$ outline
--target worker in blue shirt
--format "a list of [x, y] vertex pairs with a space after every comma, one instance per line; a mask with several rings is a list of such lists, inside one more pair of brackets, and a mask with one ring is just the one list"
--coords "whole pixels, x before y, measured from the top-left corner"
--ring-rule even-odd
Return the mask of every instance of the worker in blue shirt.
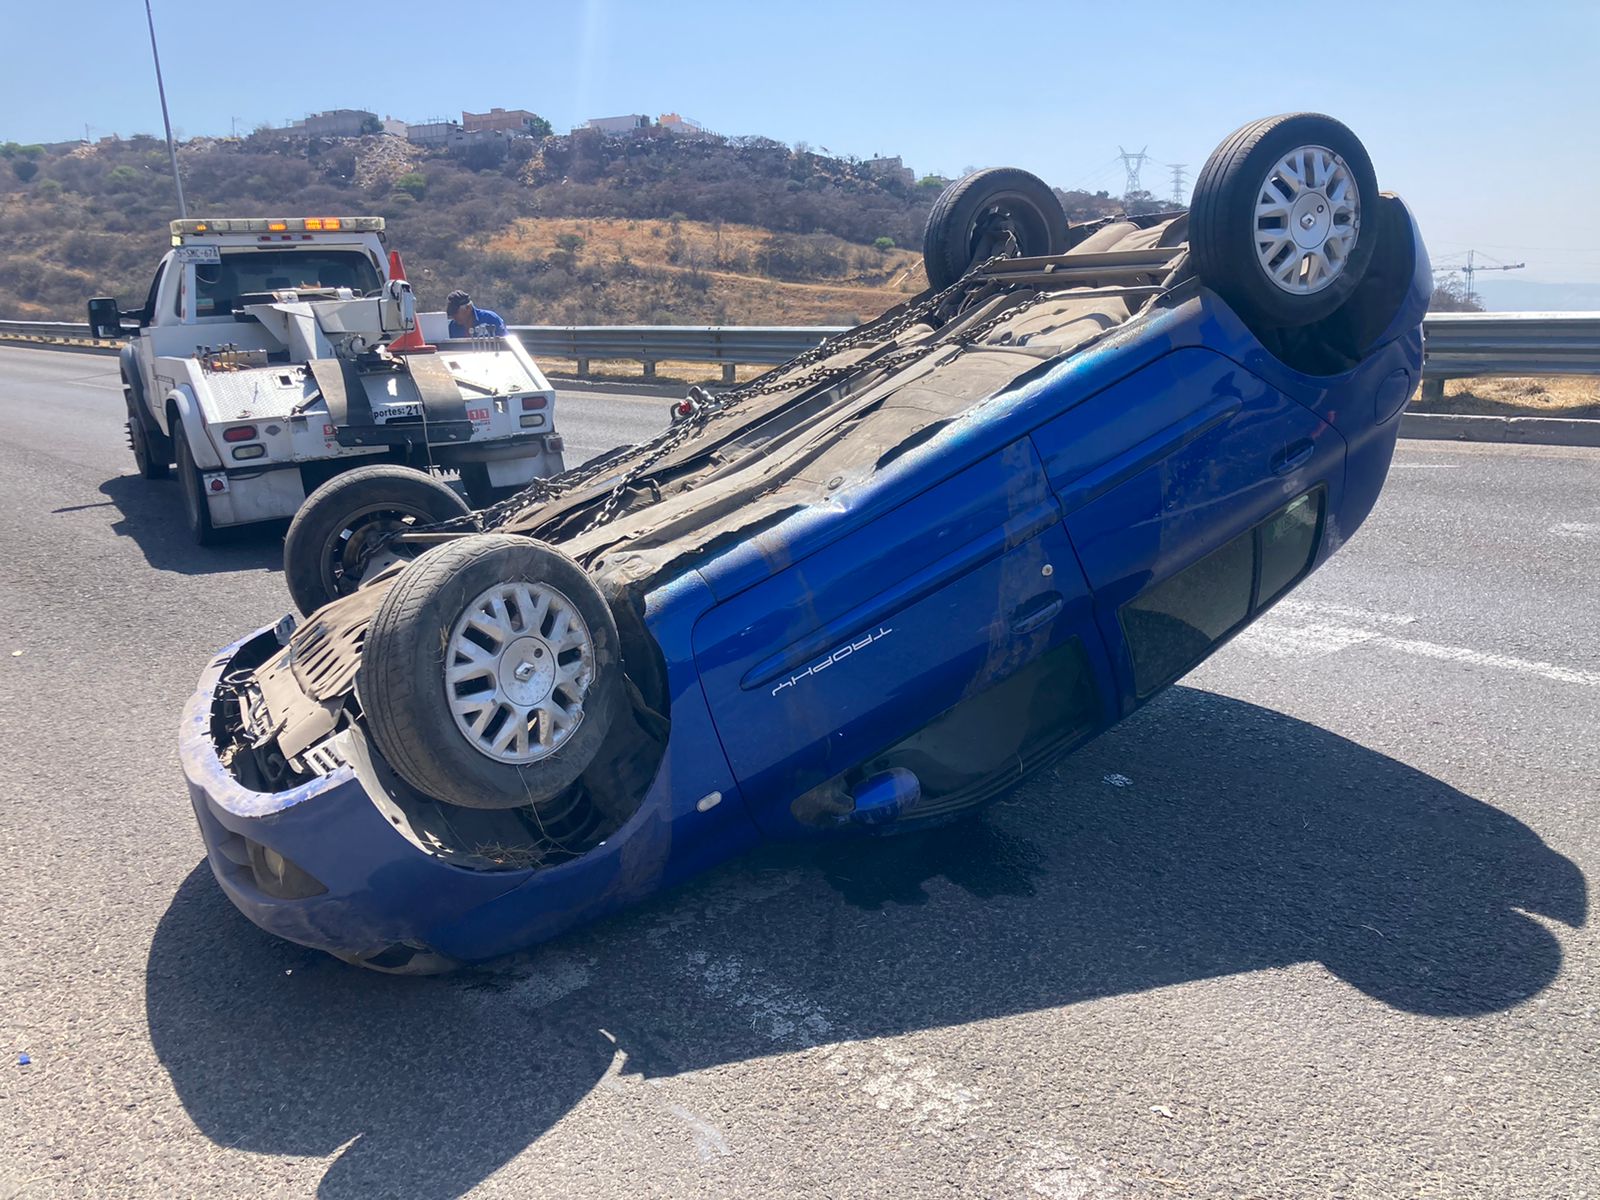
[[446, 311], [449, 317], [448, 336], [452, 339], [475, 337], [503, 337], [507, 335], [507, 327], [500, 315], [490, 310], [474, 307], [468, 292], [457, 290], [450, 293], [446, 301]]

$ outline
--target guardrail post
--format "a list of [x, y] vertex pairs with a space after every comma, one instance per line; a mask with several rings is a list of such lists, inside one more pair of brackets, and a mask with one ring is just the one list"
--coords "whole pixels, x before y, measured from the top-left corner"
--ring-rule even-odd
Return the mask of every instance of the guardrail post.
[[1444, 395], [1445, 380], [1440, 378], [1424, 378], [1421, 389], [1421, 399], [1427, 403], [1439, 403], [1443, 401]]
[[730, 386], [736, 382], [736, 364], [732, 363], [724, 363], [722, 369], [722, 382]]
[[643, 363], [643, 378], [652, 380], [656, 378], [656, 361], [646, 360]]
[[576, 359], [576, 372], [579, 377], [588, 377], [590, 369], [590, 360], [583, 358]]

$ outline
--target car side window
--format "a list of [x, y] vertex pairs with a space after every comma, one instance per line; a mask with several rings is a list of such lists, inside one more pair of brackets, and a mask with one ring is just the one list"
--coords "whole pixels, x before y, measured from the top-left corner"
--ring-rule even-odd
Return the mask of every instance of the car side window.
[[1248, 616], [1253, 574], [1252, 532], [1246, 532], [1188, 567], [1130, 600], [1121, 611], [1122, 626], [1133, 658], [1136, 690], [1141, 699], [1202, 660], [1212, 647]]
[[1316, 548], [1321, 520], [1321, 492], [1301, 496], [1259, 528], [1260, 559], [1257, 607], [1270, 603], [1303, 575]]
[[157, 300], [167, 264], [163, 262], [158, 268], [151, 285], [145, 302], [140, 312], [139, 321], [141, 327], [150, 325], [154, 319]]
[[181, 321], [184, 316], [184, 305], [187, 294], [188, 272], [179, 266], [177, 285], [174, 295], [173, 315]]
[[1214, 646], [1251, 616], [1289, 588], [1309, 570], [1321, 539], [1325, 494], [1320, 488], [1299, 497], [1267, 519], [1201, 559], [1134, 597], [1121, 608], [1119, 616], [1133, 661], [1136, 693], [1141, 700], [1198, 664]]

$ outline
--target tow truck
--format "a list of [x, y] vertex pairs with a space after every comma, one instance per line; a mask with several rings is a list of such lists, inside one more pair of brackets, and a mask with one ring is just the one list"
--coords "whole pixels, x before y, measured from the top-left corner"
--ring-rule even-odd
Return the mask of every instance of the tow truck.
[[[208, 545], [224, 527], [293, 517], [312, 493], [354, 468], [366, 468], [358, 493], [367, 523], [384, 527], [435, 521], [469, 511], [466, 504], [439, 476], [457, 472], [472, 503], [480, 507], [564, 468], [562, 439], [555, 429], [555, 392], [516, 337], [450, 339], [445, 313], [419, 313], [398, 252], [386, 252], [383, 218], [374, 216], [174, 220], [170, 225], [172, 248], [162, 259], [141, 309], [125, 312], [112, 297], [89, 301], [89, 324], [96, 337], [125, 338], [121, 361], [129, 443], [142, 476], [163, 479], [175, 464], [188, 526], [196, 542]], [[361, 568], [359, 559], [324, 564], [338, 582]]]

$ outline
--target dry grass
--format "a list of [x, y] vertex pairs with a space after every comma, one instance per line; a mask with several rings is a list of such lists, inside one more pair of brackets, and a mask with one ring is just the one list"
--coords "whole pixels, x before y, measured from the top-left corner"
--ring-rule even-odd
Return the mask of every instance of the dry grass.
[[1455, 379], [1446, 383], [1444, 400], [1429, 404], [1420, 393], [1412, 399], [1411, 408], [1415, 411], [1471, 415], [1600, 418], [1600, 379], [1571, 377]]
[[[752, 226], [663, 220], [532, 218], [517, 221], [510, 229], [483, 240], [481, 250], [523, 258], [547, 258], [562, 251], [559, 239], [574, 236], [584, 239], [576, 254], [577, 262], [608, 268], [607, 291], [627, 291], [626, 269], [631, 266], [704, 279], [706, 293], [701, 308], [739, 314], [739, 324], [852, 325], [867, 320], [927, 286], [919, 254], [902, 248], [883, 252], [830, 237], [820, 241], [848, 262], [847, 274], [836, 280], [791, 283], [770, 278], [753, 269], [772, 231]], [[668, 262], [670, 249], [675, 249], [676, 262]]]

